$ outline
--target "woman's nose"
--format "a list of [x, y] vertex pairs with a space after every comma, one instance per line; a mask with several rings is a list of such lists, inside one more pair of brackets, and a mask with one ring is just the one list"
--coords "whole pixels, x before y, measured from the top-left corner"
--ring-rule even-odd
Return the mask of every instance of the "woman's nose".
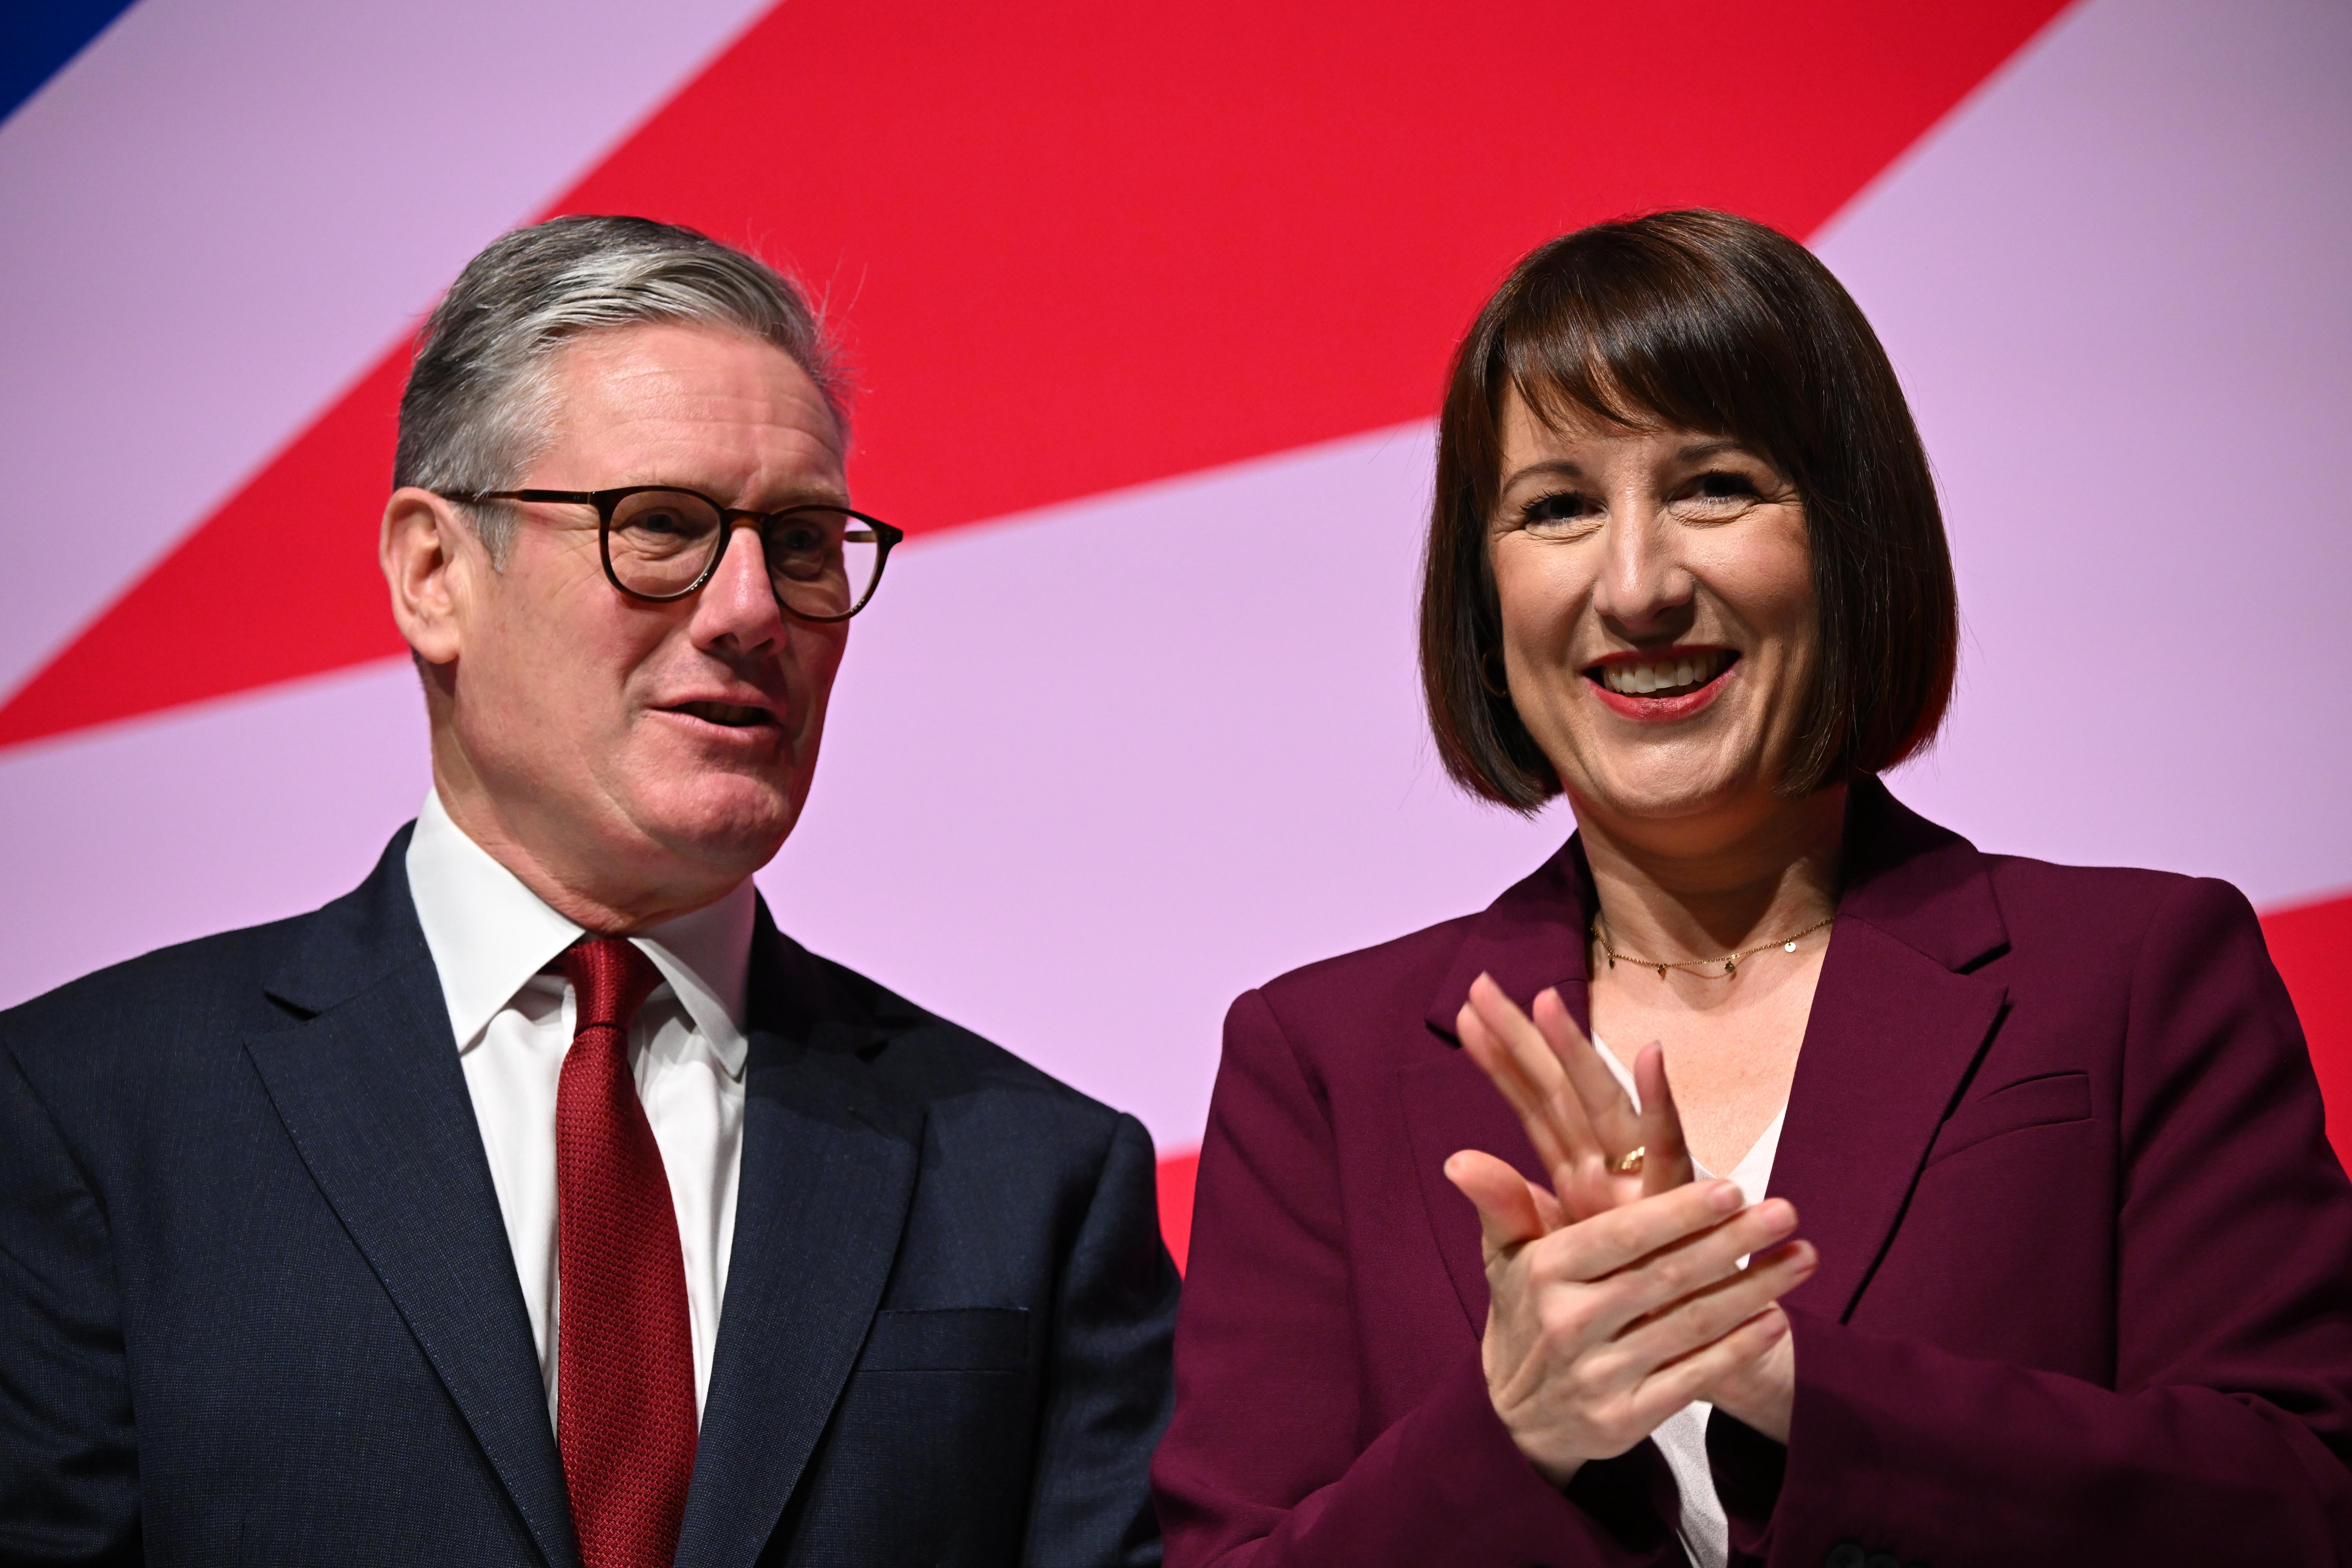
[[1652, 630], [1686, 609], [1692, 598], [1693, 581], [1675, 554], [1673, 524], [1661, 506], [1636, 503], [1615, 510], [1608, 527], [1602, 575], [1595, 595], [1595, 606], [1606, 616], [1635, 632]]

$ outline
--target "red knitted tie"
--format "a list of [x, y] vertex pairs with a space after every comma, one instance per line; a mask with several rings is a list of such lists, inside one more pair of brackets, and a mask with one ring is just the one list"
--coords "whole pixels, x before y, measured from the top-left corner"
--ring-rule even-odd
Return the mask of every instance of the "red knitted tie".
[[575, 1037], [561, 1072], [557, 1113], [560, 1297], [558, 1436], [584, 1568], [656, 1568], [674, 1561], [698, 1439], [693, 1354], [680, 1242], [665, 1169], [629, 1068], [628, 1033], [644, 1001], [662, 978], [649, 959], [625, 939], [583, 939], [558, 960], [575, 994]]

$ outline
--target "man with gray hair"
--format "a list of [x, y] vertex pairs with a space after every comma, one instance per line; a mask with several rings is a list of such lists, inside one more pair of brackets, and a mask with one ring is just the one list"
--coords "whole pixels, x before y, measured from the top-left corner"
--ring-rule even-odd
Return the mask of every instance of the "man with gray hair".
[[782, 936], [751, 886], [804, 805], [847, 625], [876, 591], [898, 531], [850, 507], [841, 381], [818, 324], [794, 289], [758, 260], [688, 231], [638, 219], [582, 216], [510, 233], [473, 260], [427, 324], [406, 391], [380, 552], [395, 617], [423, 676], [435, 787], [362, 888], [315, 913], [146, 955], [0, 1015], [0, 1562], [502, 1563], [639, 1568], [664, 1563], [1145, 1564], [1160, 1558], [1145, 1468], [1168, 1411], [1175, 1272], [1157, 1237], [1151, 1145], [1140, 1126]]

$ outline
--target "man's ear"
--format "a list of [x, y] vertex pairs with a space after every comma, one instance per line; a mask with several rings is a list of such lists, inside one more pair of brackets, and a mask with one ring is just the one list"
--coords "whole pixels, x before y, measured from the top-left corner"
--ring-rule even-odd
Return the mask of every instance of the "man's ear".
[[432, 665], [446, 665], [459, 657], [461, 638], [460, 607], [476, 574], [488, 564], [483, 547], [451, 501], [416, 487], [403, 487], [390, 496], [381, 526], [380, 562], [390, 589], [394, 617], [404, 637], [420, 658]]

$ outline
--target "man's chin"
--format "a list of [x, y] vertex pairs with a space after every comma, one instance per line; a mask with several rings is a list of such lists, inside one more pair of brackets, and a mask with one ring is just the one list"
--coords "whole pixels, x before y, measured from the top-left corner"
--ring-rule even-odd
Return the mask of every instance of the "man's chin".
[[798, 799], [737, 779], [711, 780], [683, 796], [646, 802], [636, 819], [646, 837], [680, 859], [718, 874], [750, 875], [772, 860], [792, 831], [800, 811]]

